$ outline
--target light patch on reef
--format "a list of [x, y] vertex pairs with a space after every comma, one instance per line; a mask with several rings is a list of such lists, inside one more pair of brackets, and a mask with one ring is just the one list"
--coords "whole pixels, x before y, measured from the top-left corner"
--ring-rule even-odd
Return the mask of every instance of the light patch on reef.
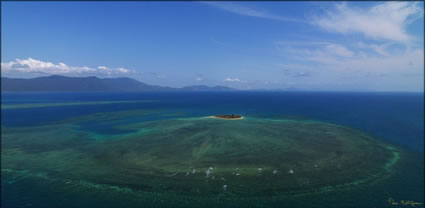
[[208, 118], [220, 119], [225, 120], [241, 120], [245, 118], [246, 117], [242, 116], [238, 118], [222, 118], [215, 116], [208, 116], [204, 118]]

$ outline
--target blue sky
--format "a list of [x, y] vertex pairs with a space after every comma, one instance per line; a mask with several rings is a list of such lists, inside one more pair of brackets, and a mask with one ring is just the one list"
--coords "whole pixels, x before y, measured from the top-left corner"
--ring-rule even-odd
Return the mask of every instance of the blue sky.
[[129, 77], [151, 84], [179, 87], [190, 85], [223, 85], [243, 89], [278, 89], [295, 88], [309, 90], [384, 91], [423, 91], [424, 77], [424, 2], [2, 2], [2, 76], [15, 77], [33, 77], [55, 74], [70, 76]]

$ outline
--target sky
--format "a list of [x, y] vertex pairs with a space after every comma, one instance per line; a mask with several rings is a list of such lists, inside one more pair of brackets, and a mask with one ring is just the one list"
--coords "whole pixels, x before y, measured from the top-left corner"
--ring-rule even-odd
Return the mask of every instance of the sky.
[[290, 89], [332, 91], [424, 91], [424, 2], [418, 2], [212, 2], [141, 2], [1, 2], [1, 39], [1, 75], [5, 77], [29, 78], [54, 74], [69, 76], [128, 77], [150, 84], [177, 87], [193, 85], [226, 86], [242, 89]]

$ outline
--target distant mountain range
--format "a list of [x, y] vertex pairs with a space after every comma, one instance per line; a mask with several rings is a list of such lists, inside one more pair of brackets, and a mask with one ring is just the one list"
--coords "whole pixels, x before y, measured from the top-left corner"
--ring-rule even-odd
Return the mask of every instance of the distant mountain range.
[[13, 78], [1, 77], [1, 91], [6, 92], [85, 92], [106, 91], [110, 92], [119, 91], [131, 91], [135, 92], [140, 91], [231, 91], [236, 89], [223, 86], [210, 87], [203, 85], [189, 86], [181, 88], [163, 87], [164, 86], [150, 85], [127, 77], [117, 78], [100, 78], [92, 76], [93, 77], [70, 77], [55, 75], [50, 76], [33, 78], [28, 79], [18, 78]]

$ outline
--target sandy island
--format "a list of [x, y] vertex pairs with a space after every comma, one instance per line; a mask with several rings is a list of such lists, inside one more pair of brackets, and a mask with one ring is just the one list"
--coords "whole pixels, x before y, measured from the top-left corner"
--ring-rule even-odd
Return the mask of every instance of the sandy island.
[[244, 119], [244, 117], [240, 115], [230, 114], [225, 114], [227, 115], [222, 115], [208, 116], [207, 118], [225, 119], [226, 120], [239, 120]]

